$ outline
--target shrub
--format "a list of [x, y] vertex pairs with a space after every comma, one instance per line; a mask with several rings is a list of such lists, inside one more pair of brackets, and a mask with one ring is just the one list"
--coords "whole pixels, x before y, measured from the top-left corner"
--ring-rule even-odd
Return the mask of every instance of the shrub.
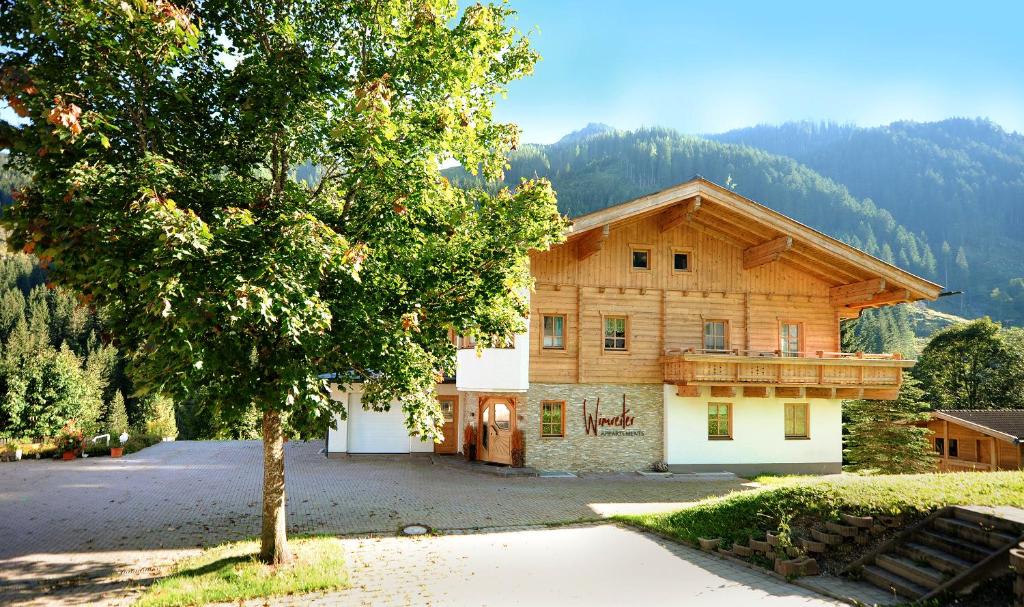
[[145, 398], [142, 404], [142, 410], [144, 415], [143, 428], [145, 433], [168, 438], [176, 438], [177, 430], [173, 400], [160, 394], [156, 394]]

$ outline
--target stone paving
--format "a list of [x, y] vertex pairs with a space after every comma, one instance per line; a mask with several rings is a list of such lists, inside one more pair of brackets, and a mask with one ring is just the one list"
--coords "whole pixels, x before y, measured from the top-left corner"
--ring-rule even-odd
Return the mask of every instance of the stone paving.
[[[821, 606], [844, 605], [814, 592], [653, 535], [610, 524], [545, 529], [538, 529], [418, 538], [343, 539], [353, 587], [341, 592], [274, 599], [268, 604], [281, 607], [372, 606], [433, 605], [444, 606], [578, 606], [675, 605], [721, 607], [756, 605], [760, 607]], [[244, 602], [245, 607], [263, 607], [267, 600]]]
[[[62, 603], [92, 604], [124, 585], [125, 577], [143, 579], [156, 575], [158, 566], [205, 545], [252, 537], [259, 531], [261, 477], [261, 444], [255, 441], [181, 442], [160, 444], [122, 459], [96, 458], [67, 462], [37, 460], [0, 465], [0, 604], [34, 601], [41, 605], [54, 596]], [[640, 478], [634, 475], [572, 479], [550, 478], [501, 478], [434, 464], [429, 456], [359, 456], [328, 460], [319, 453], [321, 443], [290, 443], [286, 446], [289, 532], [339, 534], [392, 533], [405, 524], [421, 523], [440, 530], [469, 529], [595, 520], [612, 514], [676, 509], [707, 496], [744, 488], [742, 479]]]

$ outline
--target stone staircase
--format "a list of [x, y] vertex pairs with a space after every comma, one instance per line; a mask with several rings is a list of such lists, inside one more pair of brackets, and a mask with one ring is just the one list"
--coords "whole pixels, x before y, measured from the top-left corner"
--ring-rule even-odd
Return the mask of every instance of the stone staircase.
[[966, 590], [980, 582], [1007, 569], [1009, 561], [1008, 551], [1024, 538], [1024, 511], [1014, 508], [961, 507], [955, 506], [940, 509], [921, 522], [905, 529], [848, 567], [847, 572], [858, 573], [865, 580], [883, 589], [912, 600], [927, 600], [943, 594]]

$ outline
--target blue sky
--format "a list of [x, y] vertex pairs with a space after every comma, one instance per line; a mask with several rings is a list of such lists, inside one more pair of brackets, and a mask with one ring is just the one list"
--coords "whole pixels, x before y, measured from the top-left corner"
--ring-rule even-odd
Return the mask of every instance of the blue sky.
[[782, 0], [701, 2], [650, 0], [509, 0], [520, 13], [515, 26], [530, 33], [543, 58], [532, 77], [512, 84], [508, 98], [499, 102], [498, 119], [516, 121], [524, 130], [523, 141], [547, 143], [592, 121], [623, 128], [657, 125], [673, 127], [688, 133], [711, 133], [761, 123], [777, 123], [794, 120], [832, 120], [872, 126], [903, 119], [930, 121], [955, 116], [988, 117], [1008, 130], [1024, 131], [1024, 0], [1001, 2], [832, 1], [802, 2]]
[[[521, 125], [524, 141], [547, 143], [590, 122], [604, 122], [616, 127], [669, 126], [688, 133], [712, 133], [750, 125], [798, 120], [830, 120], [873, 126], [903, 119], [930, 121], [954, 116], [986, 117], [1010, 130], [1024, 133], [1024, 0], [958, 2], [906, 0], [861, 0], [802, 2], [786, 0], [729, 0], [700, 2], [661, 0], [509, 0], [520, 13], [516, 26], [530, 33], [543, 58], [532, 77], [512, 84], [508, 98], [499, 102], [497, 118]], [[0, 115], [10, 119], [12, 114], [0, 101]]]

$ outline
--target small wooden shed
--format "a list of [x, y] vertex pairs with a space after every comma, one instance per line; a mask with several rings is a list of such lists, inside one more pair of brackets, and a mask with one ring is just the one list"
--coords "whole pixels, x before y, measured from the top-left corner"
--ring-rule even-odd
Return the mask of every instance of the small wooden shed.
[[1024, 410], [938, 410], [932, 412], [927, 425], [932, 432], [931, 443], [940, 457], [938, 469], [946, 471], [985, 470], [1016, 470], [1022, 468], [1022, 445], [1024, 434]]

